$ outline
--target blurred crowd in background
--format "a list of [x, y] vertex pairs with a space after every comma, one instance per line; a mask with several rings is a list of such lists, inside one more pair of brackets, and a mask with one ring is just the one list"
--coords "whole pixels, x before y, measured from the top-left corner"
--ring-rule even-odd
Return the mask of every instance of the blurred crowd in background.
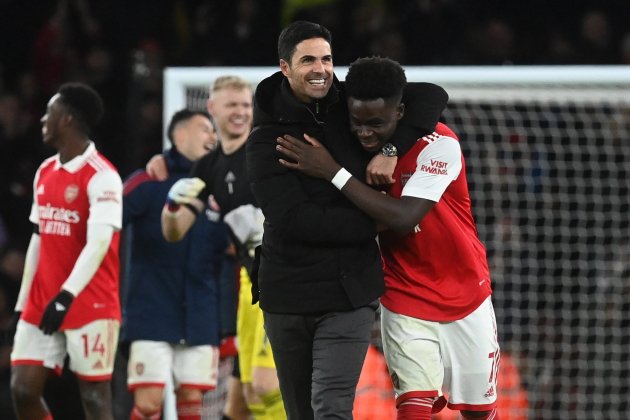
[[[292, 20], [305, 19], [322, 23], [332, 31], [334, 60], [337, 65], [347, 65], [359, 56], [378, 55], [391, 57], [404, 65], [471, 65], [630, 64], [630, 2], [623, 0], [594, 1], [544, 0], [515, 1], [431, 0], [125, 0], [0, 0], [0, 206], [0, 331], [10, 319], [20, 283], [24, 254], [31, 232], [28, 216], [31, 204], [33, 175], [41, 160], [54, 152], [42, 146], [40, 118], [44, 113], [47, 101], [61, 83], [70, 80], [86, 82], [100, 93], [106, 104], [106, 117], [93, 137], [100, 150], [115, 163], [124, 178], [162, 148], [162, 70], [168, 66], [277, 66], [276, 39], [283, 26]], [[8, 386], [10, 346], [0, 345], [0, 385]], [[8, 393], [0, 388], [0, 407], [7, 403]]]

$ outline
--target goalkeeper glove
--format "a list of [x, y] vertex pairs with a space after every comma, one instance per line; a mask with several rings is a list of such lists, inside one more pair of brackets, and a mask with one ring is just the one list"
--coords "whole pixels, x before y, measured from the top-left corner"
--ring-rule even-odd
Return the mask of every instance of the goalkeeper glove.
[[231, 211], [225, 215], [224, 220], [231, 230], [238, 242], [246, 247], [249, 257], [253, 259], [254, 253], [254, 249], [261, 244], [264, 230], [263, 226], [264, 222], [264, 216], [260, 208], [249, 204], [242, 205]]
[[56, 297], [49, 302], [44, 311], [39, 327], [47, 336], [57, 331], [60, 327], [73, 301], [74, 297], [69, 291], [62, 290]]
[[205, 182], [200, 179], [201, 178], [183, 178], [174, 183], [168, 193], [168, 202], [179, 205], [190, 204], [198, 195], [205, 186]]

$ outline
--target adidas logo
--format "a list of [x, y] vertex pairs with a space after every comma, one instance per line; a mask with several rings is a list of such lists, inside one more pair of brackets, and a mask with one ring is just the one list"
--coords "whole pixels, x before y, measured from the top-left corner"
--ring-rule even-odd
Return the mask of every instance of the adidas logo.
[[101, 360], [98, 360], [92, 367], [92, 369], [102, 369], [104, 368], [103, 364]]
[[495, 394], [494, 388], [495, 387], [491, 386], [490, 387], [484, 395], [484, 397], [489, 398], [494, 396]]
[[65, 311], [66, 309], [66, 307], [62, 304], [58, 302], [55, 302], [55, 309], [58, 311]]

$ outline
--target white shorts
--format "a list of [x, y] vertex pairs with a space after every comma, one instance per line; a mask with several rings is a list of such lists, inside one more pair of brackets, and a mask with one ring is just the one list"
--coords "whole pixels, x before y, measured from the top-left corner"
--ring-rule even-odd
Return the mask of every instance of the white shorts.
[[440, 397], [443, 391], [448, 395], [448, 407], [454, 410], [464, 410], [483, 411], [492, 409], [496, 403], [496, 379], [500, 357], [500, 351], [497, 338], [495, 316], [490, 296], [477, 309], [463, 319], [451, 322], [437, 322], [427, 321], [395, 313], [382, 306], [381, 323], [384, 352], [397, 396], [397, 404], [411, 397]]
[[41, 365], [60, 373], [66, 356], [69, 355], [70, 361], [70, 368], [80, 379], [90, 381], [107, 381], [111, 379], [118, 340], [119, 326], [119, 321], [112, 319], [95, 320], [77, 329], [70, 329], [46, 335], [36, 326], [20, 319], [18, 323], [11, 358], [11, 365]]
[[211, 345], [190, 346], [153, 341], [140, 340], [132, 342], [128, 367], [128, 386], [129, 390], [145, 386], [164, 386], [171, 374], [176, 388], [183, 387], [205, 390], [212, 390], [216, 388], [218, 377], [219, 355], [219, 348]]

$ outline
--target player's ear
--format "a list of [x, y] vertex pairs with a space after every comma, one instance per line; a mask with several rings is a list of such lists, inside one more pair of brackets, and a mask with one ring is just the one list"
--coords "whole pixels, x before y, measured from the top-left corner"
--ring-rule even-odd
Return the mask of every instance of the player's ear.
[[280, 59], [280, 69], [284, 76], [287, 77], [290, 69], [290, 65], [284, 59]]
[[182, 142], [188, 137], [186, 134], [187, 126], [188, 125], [179, 123], [174, 126], [172, 136], [173, 145], [178, 149], [181, 150], [182, 144]]
[[405, 104], [401, 102], [397, 107], [396, 112], [396, 119], [399, 120], [403, 118], [405, 111]]
[[62, 118], [61, 120], [64, 125], [70, 125], [74, 123], [74, 118], [72, 114], [70, 113], [65, 113]]

